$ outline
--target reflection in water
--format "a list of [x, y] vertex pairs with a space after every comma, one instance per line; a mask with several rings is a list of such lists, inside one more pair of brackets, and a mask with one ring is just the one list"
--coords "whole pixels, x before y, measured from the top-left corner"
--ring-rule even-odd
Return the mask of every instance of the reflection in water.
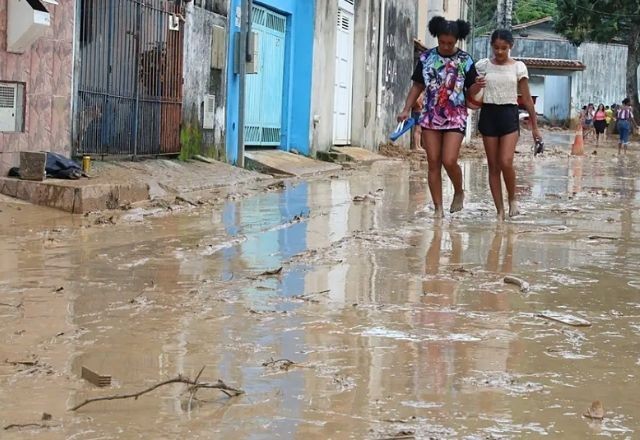
[[[635, 157], [618, 162], [586, 158], [521, 160], [518, 183], [527, 215], [505, 224], [494, 223], [484, 163], [464, 162], [468, 209], [437, 223], [421, 214], [430, 202], [423, 171], [398, 162], [382, 163], [347, 177], [289, 184], [285, 190], [229, 202], [211, 211], [108, 226], [80, 225], [76, 218], [32, 207], [2, 209], [3, 228], [0, 243], [0, 278], [6, 304], [24, 304], [18, 308], [0, 306], [3, 359], [27, 359], [36, 355], [40, 363], [33, 372], [11, 364], [1, 365], [0, 422], [30, 422], [46, 411], [65, 424], [44, 434], [46, 438], [72, 437], [223, 438], [380, 438], [409, 429], [419, 438], [523, 438], [549, 434], [555, 438], [583, 438], [594, 432], [579, 416], [593, 399], [602, 400], [612, 413], [597, 429], [604, 435], [629, 439], [640, 427], [632, 385], [637, 381], [640, 271], [635, 216], [638, 205]], [[166, 388], [136, 401], [95, 403], [75, 414], [65, 408], [87, 397], [136, 390], [180, 373], [193, 376], [205, 365], [204, 380], [222, 379], [248, 392], [231, 402], [215, 393], [199, 390], [197, 403], [190, 406], [183, 387]], [[575, 329], [537, 319], [534, 313], [548, 309], [581, 315], [594, 322], [591, 328]], [[111, 390], [96, 390], [77, 376], [82, 365], [114, 377]], [[533, 285], [528, 295], [501, 282], [511, 272]], [[287, 371], [262, 365], [270, 359], [290, 359], [297, 364]], [[45, 227], [31, 221], [23, 226], [11, 218], [43, 216]], [[370, 201], [353, 202], [354, 195], [372, 194]], [[590, 235], [612, 236], [618, 240], [589, 240]], [[38, 399], [13, 400], [14, 395], [38, 395]], [[280, 267], [283, 272], [270, 276], [259, 274]], [[7, 438], [22, 438], [23, 433], [9, 432]]]

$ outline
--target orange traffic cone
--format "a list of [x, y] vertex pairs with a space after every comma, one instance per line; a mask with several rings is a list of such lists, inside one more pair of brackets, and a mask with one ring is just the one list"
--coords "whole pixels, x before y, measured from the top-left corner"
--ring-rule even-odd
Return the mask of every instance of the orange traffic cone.
[[579, 124], [575, 135], [575, 139], [571, 151], [571, 155], [580, 156], [584, 154], [584, 145], [582, 125]]

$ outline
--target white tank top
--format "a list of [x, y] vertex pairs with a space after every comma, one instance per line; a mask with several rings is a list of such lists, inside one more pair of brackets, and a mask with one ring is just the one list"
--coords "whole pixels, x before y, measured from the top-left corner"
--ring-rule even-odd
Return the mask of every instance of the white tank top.
[[514, 64], [496, 65], [486, 58], [479, 60], [476, 64], [476, 69], [480, 75], [485, 75], [487, 83], [484, 91], [483, 102], [486, 104], [496, 104], [500, 105], [511, 104], [517, 104], [518, 92], [518, 83], [523, 78], [529, 78], [527, 68], [523, 62], [517, 60]]

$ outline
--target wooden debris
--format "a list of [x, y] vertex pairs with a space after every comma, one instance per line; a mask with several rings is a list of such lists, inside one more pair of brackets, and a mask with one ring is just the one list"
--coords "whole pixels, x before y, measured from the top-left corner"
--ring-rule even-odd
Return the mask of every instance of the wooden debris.
[[530, 288], [530, 287], [529, 283], [519, 278], [512, 276], [505, 276], [504, 279], [504, 283], [511, 284], [518, 286], [520, 288], [521, 292], [528, 292]]
[[98, 387], [105, 387], [111, 385], [111, 376], [103, 375], [94, 372], [86, 367], [82, 366], [81, 377], [91, 383]]
[[602, 420], [605, 414], [604, 407], [600, 401], [596, 400], [597, 401], [593, 401], [591, 405], [583, 415], [585, 417], [591, 419], [598, 420]]
[[[132, 398], [136, 400], [141, 396], [163, 386], [176, 383], [180, 383], [190, 385], [188, 392], [193, 393], [201, 388], [208, 389], [217, 389], [230, 397], [234, 397], [245, 393], [244, 391], [236, 388], [230, 387], [220, 380], [215, 383], [197, 382], [181, 375], [180, 375], [175, 378], [166, 380], [158, 383], [143, 390], [138, 392], [128, 394], [107, 396], [87, 399], [83, 402], [71, 408], [70, 411], [75, 411], [88, 404], [93, 402], [109, 400], [118, 400]], [[202, 371], [202, 369], [198, 375], [198, 379]]]
[[272, 276], [279, 275], [282, 273], [283, 269], [283, 267], [279, 267], [279, 268], [272, 270], [268, 270], [260, 274], [259, 276]]
[[51, 425], [41, 423], [27, 423], [23, 424], [10, 424], [3, 427], [4, 431], [5, 430], [19, 429], [26, 428], [50, 429], [49, 428], [53, 426]]
[[15, 308], [19, 308], [23, 307], [23, 303], [21, 302], [17, 304], [3, 303], [0, 302], [0, 306], [10, 307]]
[[413, 431], [407, 430], [403, 430], [401, 431], [400, 431], [396, 434], [392, 436], [379, 439], [380, 440], [411, 440], [415, 439], [415, 434]]
[[558, 322], [568, 325], [578, 327], [589, 327], [593, 324], [585, 319], [569, 314], [550, 311], [545, 311], [537, 314], [536, 316]]
[[608, 240], [615, 241], [619, 239], [618, 237], [607, 236], [595, 235], [591, 235], [587, 238], [590, 240]]

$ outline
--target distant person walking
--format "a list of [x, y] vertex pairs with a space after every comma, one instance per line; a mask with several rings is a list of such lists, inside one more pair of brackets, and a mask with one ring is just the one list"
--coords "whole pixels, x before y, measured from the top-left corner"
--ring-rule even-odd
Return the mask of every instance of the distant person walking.
[[623, 147], [626, 154], [633, 125], [637, 127], [633, 114], [633, 111], [630, 105], [630, 98], [626, 98], [622, 101], [622, 105], [617, 110], [617, 125], [619, 136], [618, 155]]
[[462, 176], [462, 171], [458, 163], [459, 152], [466, 129], [467, 111], [465, 100], [466, 93], [477, 93], [481, 87], [474, 84], [477, 74], [472, 57], [466, 52], [457, 47], [457, 42], [466, 38], [470, 31], [470, 24], [463, 20], [449, 21], [442, 17], [436, 16], [431, 19], [428, 27], [430, 33], [439, 40], [437, 47], [428, 50], [421, 55], [412, 76], [413, 83], [402, 111], [397, 117], [398, 123], [410, 117], [410, 112], [419, 95], [424, 91], [423, 109], [418, 122], [422, 129], [422, 147], [426, 150], [428, 165], [428, 183], [437, 218], [444, 215], [442, 196], [442, 185], [441, 168], [444, 167], [454, 187], [454, 195], [450, 210], [451, 214], [463, 209], [464, 196]]
[[606, 124], [605, 137], [605, 141], [607, 141], [612, 131], [612, 123], [614, 119], [614, 112], [610, 106], [606, 106], [605, 109], [605, 120]]
[[593, 122], [595, 130], [596, 136], [596, 147], [599, 145], [600, 135], [604, 135], [607, 126], [606, 119], [606, 112], [604, 104], [600, 104], [597, 109], [594, 115], [594, 122]]
[[483, 77], [479, 77], [476, 81], [484, 90], [484, 98], [478, 127], [483, 139], [489, 170], [489, 183], [499, 220], [505, 219], [501, 179], [504, 180], [508, 195], [509, 217], [519, 215], [515, 191], [516, 187], [516, 176], [513, 164], [514, 155], [520, 132], [518, 104], [518, 93], [520, 93], [529, 115], [534, 142], [541, 141], [542, 137], [537, 125], [537, 117], [528, 82], [528, 71], [523, 62], [510, 58], [510, 51], [515, 43], [512, 33], [507, 30], [495, 30], [491, 36], [492, 57], [477, 61], [477, 69], [487, 74]]

